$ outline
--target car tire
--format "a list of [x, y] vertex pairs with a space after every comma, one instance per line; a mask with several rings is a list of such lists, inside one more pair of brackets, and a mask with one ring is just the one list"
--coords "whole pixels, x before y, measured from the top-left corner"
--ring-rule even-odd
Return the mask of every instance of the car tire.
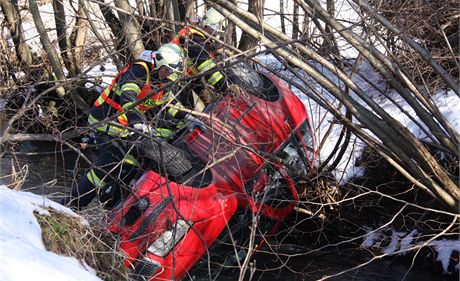
[[186, 157], [184, 152], [165, 141], [160, 139], [145, 139], [140, 141], [137, 145], [138, 149], [143, 153], [143, 156], [157, 163], [164, 169], [166, 173], [174, 178], [178, 178], [186, 174], [191, 170], [192, 166], [190, 162]]

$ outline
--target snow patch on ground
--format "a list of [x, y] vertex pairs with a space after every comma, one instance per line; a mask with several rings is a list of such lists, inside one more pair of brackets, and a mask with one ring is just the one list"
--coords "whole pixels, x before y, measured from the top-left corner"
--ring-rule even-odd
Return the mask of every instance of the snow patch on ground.
[[47, 251], [42, 241], [41, 230], [39, 225], [34, 215], [34, 212], [45, 215], [49, 214], [46, 208], [52, 208], [68, 215], [80, 218], [83, 223], [88, 224], [85, 220], [77, 215], [71, 210], [44, 197], [27, 192], [23, 192], [12, 190], [4, 186], [0, 186], [0, 212], [2, 216], [0, 223], [0, 280], [7, 281], [39, 280], [56, 281], [81, 281], [79, 280], [91, 281], [102, 280], [96, 276], [95, 271], [86, 265], [82, 265], [78, 260], [72, 257], [66, 257]]
[[[392, 228], [391, 242], [384, 248], [381, 247], [383, 241], [386, 237], [384, 233], [384, 229], [374, 229], [365, 225], [366, 235], [364, 235], [361, 247], [365, 249], [372, 248], [380, 248], [382, 252], [388, 255], [405, 255], [415, 249], [423, 247], [431, 247], [436, 252], [437, 256], [436, 260], [440, 262], [445, 274], [450, 273], [448, 270], [452, 255], [455, 251], [460, 253], [460, 240], [446, 239], [427, 241], [414, 241], [420, 234], [418, 230], [414, 229], [410, 233], [404, 232], [399, 232]], [[460, 269], [460, 265], [458, 264], [454, 267], [457, 271]]]

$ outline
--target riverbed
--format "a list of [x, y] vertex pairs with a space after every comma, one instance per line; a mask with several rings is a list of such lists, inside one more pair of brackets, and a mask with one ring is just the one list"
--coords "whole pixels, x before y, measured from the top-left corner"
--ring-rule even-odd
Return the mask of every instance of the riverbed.
[[[315, 247], [325, 243], [310, 235], [306, 235], [301, 239], [296, 241], [296, 236], [287, 237], [280, 242], [269, 241], [254, 258], [251, 264], [254, 270], [251, 278], [248, 269], [247, 280], [317, 280], [330, 276], [329, 280], [415, 280], [458, 280], [458, 271], [454, 274], [443, 274], [440, 266], [436, 267], [435, 261], [428, 265], [418, 261], [412, 265], [410, 258], [398, 256], [378, 259], [367, 264], [375, 253], [358, 249], [360, 241], [335, 247], [324, 248], [320, 251], [315, 251]], [[50, 198], [56, 200], [65, 194], [83, 173], [88, 165], [84, 160], [78, 157], [76, 153], [69, 149], [45, 142], [46, 143], [22, 143], [16, 148], [16, 152], [6, 152], [2, 155], [0, 165], [0, 184], [10, 185], [14, 182], [23, 181], [16, 187], [22, 190], [45, 195]], [[236, 280], [238, 276], [238, 271], [222, 273], [217, 280]], [[199, 271], [195, 277], [196, 280], [208, 280], [206, 271]], [[298, 230], [306, 226], [297, 222], [298, 216], [290, 218], [293, 224], [297, 223]], [[271, 246], [276, 244], [277, 251], [273, 251]]]

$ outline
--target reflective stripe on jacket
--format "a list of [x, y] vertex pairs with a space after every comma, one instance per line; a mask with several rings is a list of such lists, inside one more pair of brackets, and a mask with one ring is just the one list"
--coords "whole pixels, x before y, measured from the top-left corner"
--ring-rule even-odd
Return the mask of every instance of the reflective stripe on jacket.
[[[201, 32], [192, 26], [188, 26], [181, 29], [177, 35], [170, 42], [176, 44], [185, 50], [190, 60], [187, 62], [188, 68], [187, 73], [194, 75], [206, 72], [216, 66], [214, 59], [214, 53], [210, 51], [206, 44], [207, 39], [204, 33]], [[225, 80], [223, 74], [219, 71], [206, 75], [206, 82], [215, 87], [218, 82]], [[199, 40], [193, 40], [194, 35], [201, 39]], [[200, 50], [192, 50], [193, 48], [198, 49]], [[189, 38], [192, 41], [188, 41]]]
[[[91, 125], [95, 124], [113, 114], [119, 114], [119, 112], [133, 105], [135, 99], [142, 102], [125, 113], [117, 116], [116, 120], [111, 121], [121, 124], [122, 126], [113, 125], [109, 123], [96, 125], [95, 129], [106, 133], [112, 136], [117, 136], [126, 137], [131, 133], [123, 126], [128, 126], [132, 120], [128, 120], [128, 115], [132, 117], [137, 116], [142, 113], [153, 108], [157, 108], [169, 102], [173, 104], [179, 103], [174, 100], [175, 96], [173, 92], [164, 90], [162, 84], [158, 82], [159, 91], [152, 95], [151, 79], [150, 70], [148, 63], [143, 61], [139, 61], [126, 67], [114, 78], [112, 82], [101, 94], [95, 102], [92, 111], [97, 113], [96, 116], [90, 114], [87, 122]], [[135, 65], [140, 65], [145, 71], [145, 80], [142, 84], [131, 82], [135, 81], [132, 77], [128, 79], [127, 83], [120, 85], [119, 82], [122, 76], [130, 70]], [[168, 108], [167, 113], [169, 117], [174, 118], [178, 113], [177, 109]], [[173, 82], [179, 78], [179, 74], [173, 73], [167, 79]], [[103, 106], [112, 108], [117, 112], [107, 113], [107, 108], [102, 108]], [[127, 100], [121, 96], [127, 94], [132, 97]], [[123, 100], [122, 106], [118, 101]], [[136, 120], [140, 119], [136, 117]], [[163, 135], [164, 133], [158, 134]]]
[[[121, 105], [115, 100], [119, 100], [123, 92], [131, 91], [138, 96], [141, 93], [151, 92], [150, 69], [146, 62], [142, 61], [138, 61], [125, 67], [112, 81], [112, 83], [107, 87], [104, 90], [94, 103], [94, 108], [99, 108], [104, 104], [106, 104], [113, 108], [118, 113], [132, 105], [132, 101]], [[142, 89], [135, 83], [126, 83], [120, 86], [118, 83], [121, 77], [131, 69], [135, 65], [140, 65], [145, 69], [146, 77]], [[117, 126], [108, 124], [101, 124], [95, 127], [98, 130], [113, 136], [118, 136], [125, 137], [129, 135], [129, 131], [121, 126]], [[116, 120], [118, 123], [124, 126], [129, 126], [129, 121], [127, 115], [125, 113], [118, 116]], [[91, 114], [88, 116], [88, 123], [91, 125], [101, 121]], [[137, 106], [131, 110], [141, 111], [141, 106]]]

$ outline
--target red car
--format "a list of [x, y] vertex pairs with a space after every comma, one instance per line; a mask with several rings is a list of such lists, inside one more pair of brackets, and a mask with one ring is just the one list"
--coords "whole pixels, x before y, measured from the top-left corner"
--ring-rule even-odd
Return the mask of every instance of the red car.
[[[204, 266], [213, 268], [205, 271], [216, 277], [224, 265], [235, 266], [250, 256], [251, 250], [260, 247], [267, 236], [275, 232], [280, 222], [290, 214], [298, 199], [296, 188], [296, 176], [308, 174], [314, 158], [314, 145], [309, 118], [304, 105], [282, 80], [271, 74], [257, 72], [241, 64], [232, 68], [231, 79], [246, 91], [236, 96], [227, 95], [205, 110], [210, 118], [199, 118], [206, 128], [197, 127], [181, 135], [173, 144], [183, 151], [192, 168], [184, 178], [169, 177], [160, 169], [148, 171], [138, 181], [134, 192], [114, 209], [108, 229], [121, 237], [118, 248], [126, 255], [125, 264], [131, 271], [133, 280], [179, 280], [190, 274], [191, 270]], [[252, 226], [257, 222], [257, 230]], [[219, 266], [213, 267], [213, 262]]]

